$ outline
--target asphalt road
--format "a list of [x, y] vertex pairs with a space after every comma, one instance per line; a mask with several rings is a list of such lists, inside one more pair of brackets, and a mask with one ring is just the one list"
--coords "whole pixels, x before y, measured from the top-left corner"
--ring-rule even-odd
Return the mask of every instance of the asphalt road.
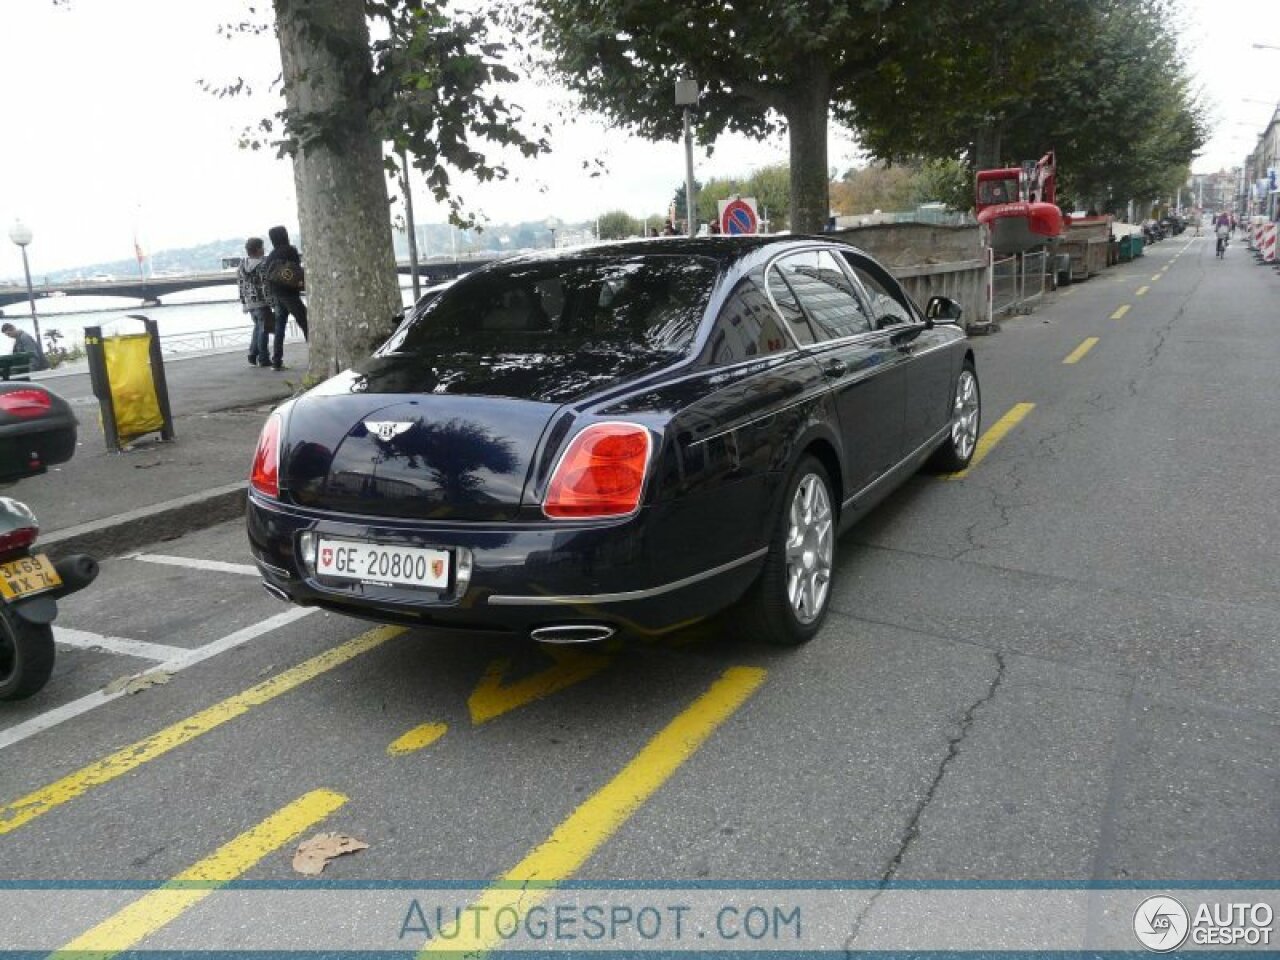
[[[238, 524], [218, 527], [105, 563], [101, 582], [65, 603], [59, 625], [70, 629], [50, 686], [34, 700], [0, 710], [0, 879], [154, 882], [174, 877], [311, 791], [333, 790], [347, 800], [307, 822], [307, 833], [336, 829], [370, 844], [327, 868], [333, 880], [489, 881], [526, 870], [543, 879], [674, 881], [1264, 881], [1280, 873], [1280, 627], [1278, 465], [1279, 277], [1234, 244], [1225, 262], [1214, 259], [1211, 239], [1179, 237], [1149, 248], [1147, 257], [1057, 294], [1043, 308], [975, 341], [984, 399], [984, 458], [962, 478], [917, 477], [842, 540], [831, 619], [808, 647], [785, 653], [705, 628], [668, 640], [550, 656], [524, 642], [397, 633], [324, 613], [292, 614], [256, 585]], [[292, 843], [264, 843], [233, 872], [249, 880], [290, 881]], [[172, 667], [170, 682], [104, 702], [95, 692], [113, 679], [160, 665]], [[70, 937], [99, 918], [73, 915], [58, 919]]]

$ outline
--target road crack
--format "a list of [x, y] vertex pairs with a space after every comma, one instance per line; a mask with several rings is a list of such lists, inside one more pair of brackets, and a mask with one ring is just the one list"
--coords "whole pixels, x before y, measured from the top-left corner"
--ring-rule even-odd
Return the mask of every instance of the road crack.
[[938, 765], [931, 782], [910, 816], [897, 849], [886, 865], [869, 900], [854, 919], [845, 947], [846, 955], [853, 956], [854, 945], [866, 920], [878, 899], [894, 880], [907, 854], [920, 836], [920, 820], [933, 801], [953, 761], [958, 757], [960, 748], [975, 723], [978, 710], [992, 701], [1005, 679], [1007, 668], [1004, 653], [995, 650], [993, 654], [996, 664], [996, 673], [983, 695], [969, 705], [962, 715], [955, 733], [949, 738], [946, 751]]

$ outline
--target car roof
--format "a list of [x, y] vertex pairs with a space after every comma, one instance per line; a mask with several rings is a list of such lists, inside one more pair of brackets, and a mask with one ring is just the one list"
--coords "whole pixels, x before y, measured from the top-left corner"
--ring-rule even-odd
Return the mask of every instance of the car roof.
[[533, 252], [502, 260], [501, 263], [540, 261], [589, 257], [608, 257], [642, 255], [680, 255], [706, 257], [726, 264], [765, 247], [783, 247], [787, 245], [810, 245], [816, 240], [831, 243], [840, 243], [835, 238], [786, 234], [759, 236], [664, 237], [593, 243], [575, 247]]

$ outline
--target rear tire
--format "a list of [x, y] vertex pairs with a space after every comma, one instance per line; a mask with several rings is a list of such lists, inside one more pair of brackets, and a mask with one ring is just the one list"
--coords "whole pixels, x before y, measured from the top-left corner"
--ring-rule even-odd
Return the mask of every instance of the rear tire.
[[11, 613], [0, 609], [0, 701], [20, 700], [31, 696], [44, 687], [51, 675], [55, 656], [55, 648], [51, 626], [46, 624], [31, 624]]
[[939, 472], [956, 472], [967, 468], [974, 454], [981, 423], [981, 395], [975, 367], [971, 360], [966, 359], [957, 380], [953, 404], [951, 428], [945, 441], [935, 452], [927, 463], [929, 469]]
[[800, 460], [789, 481], [775, 521], [763, 571], [738, 609], [738, 626], [745, 634], [776, 646], [795, 647], [810, 641], [820, 630], [828, 610], [833, 577], [837, 514], [828, 472], [816, 458], [807, 455]]

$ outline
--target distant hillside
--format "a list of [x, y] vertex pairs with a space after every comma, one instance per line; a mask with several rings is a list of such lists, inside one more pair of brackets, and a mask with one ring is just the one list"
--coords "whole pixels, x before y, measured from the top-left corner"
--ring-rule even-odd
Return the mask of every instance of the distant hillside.
[[[552, 233], [542, 220], [506, 224], [489, 224], [483, 229], [462, 230], [445, 224], [418, 224], [417, 229], [420, 258], [485, 251], [506, 252], [550, 246]], [[234, 237], [188, 247], [148, 252], [146, 266], [147, 274], [217, 272], [224, 257], [242, 257], [244, 237]], [[39, 273], [32, 278], [37, 283], [49, 282], [57, 283], [104, 273], [118, 278], [137, 277], [138, 265], [134, 258], [87, 264], [72, 268]], [[595, 224], [589, 222], [575, 223], [558, 223], [555, 232], [561, 243], [580, 242], [589, 238]], [[402, 231], [393, 236], [396, 255], [400, 260], [408, 259], [408, 237]], [[305, 244], [295, 236], [295, 241], [305, 254]], [[22, 282], [17, 276], [12, 282]]]

